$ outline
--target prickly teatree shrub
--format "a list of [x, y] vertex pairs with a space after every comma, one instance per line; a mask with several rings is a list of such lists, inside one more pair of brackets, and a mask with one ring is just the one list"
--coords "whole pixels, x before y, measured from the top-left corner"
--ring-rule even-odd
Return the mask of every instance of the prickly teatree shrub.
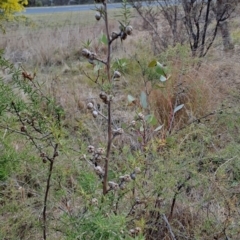
[[[129, 60], [115, 59], [112, 54], [112, 42], [117, 41], [124, 45], [134, 34], [134, 28], [130, 24], [130, 11], [124, 1], [119, 17], [119, 30], [112, 33], [109, 29], [110, 18], [108, 14], [106, 2], [101, 2], [96, 8], [96, 20], [104, 23], [105, 28], [99, 38], [105, 50], [106, 56], [95, 53], [90, 40], [86, 42], [81, 50], [81, 61], [85, 61], [81, 71], [92, 84], [82, 108], [82, 118], [70, 121], [70, 112], [63, 108], [60, 101], [56, 99], [56, 79], [51, 85], [46, 81], [39, 81], [37, 74], [27, 72], [22, 66], [16, 67], [1, 57], [0, 108], [0, 239], [96, 239], [130, 239], [239, 239], [239, 182], [240, 176], [239, 149], [239, 104], [212, 104], [210, 113], [206, 107], [201, 82], [195, 84], [192, 71], [193, 59], [186, 56], [178, 61], [179, 48], [156, 56], [141, 58], [139, 52]], [[139, 70], [139, 78], [135, 79], [136, 88], [130, 88], [133, 71]], [[187, 123], [185, 118], [186, 110], [193, 110], [194, 119]], [[179, 77], [181, 77], [185, 92], [178, 91]], [[235, 101], [239, 101], [239, 96], [235, 94]], [[209, 83], [209, 93], [212, 87]], [[180, 97], [184, 93], [186, 97]]]

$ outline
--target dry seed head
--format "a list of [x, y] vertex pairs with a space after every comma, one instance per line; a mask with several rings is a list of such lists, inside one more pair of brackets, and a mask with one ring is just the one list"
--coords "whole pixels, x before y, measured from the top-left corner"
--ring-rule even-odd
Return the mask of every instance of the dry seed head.
[[43, 163], [46, 163], [48, 161], [46, 160], [48, 159], [44, 158], [42, 159]]
[[93, 153], [95, 149], [94, 146], [90, 145], [88, 147], [88, 151], [89, 153]]
[[130, 25], [126, 27], [125, 31], [127, 35], [131, 35], [133, 30], [132, 25], [131, 27]]
[[118, 71], [114, 71], [113, 79], [114, 78], [120, 78], [121, 77], [121, 73]]
[[94, 110], [92, 113], [92, 114], [95, 119], [98, 115], [98, 112]]
[[89, 102], [87, 105], [87, 109], [91, 110], [91, 108], [92, 110], [94, 106], [92, 102]]
[[96, 11], [95, 18], [98, 22], [101, 18], [101, 13], [97, 12]]
[[87, 58], [89, 58], [89, 57], [91, 53], [88, 49], [84, 48], [83, 50], [82, 48], [82, 55]]

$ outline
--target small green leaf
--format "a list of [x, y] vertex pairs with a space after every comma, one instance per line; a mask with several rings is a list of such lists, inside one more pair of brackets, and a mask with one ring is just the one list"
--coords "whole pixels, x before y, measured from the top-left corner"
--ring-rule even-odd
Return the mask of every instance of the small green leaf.
[[157, 127], [154, 131], [154, 132], [158, 131], [162, 129], [163, 125], [161, 125]]
[[156, 68], [156, 72], [161, 75], [165, 75], [165, 73], [163, 65], [161, 63], [157, 62]]
[[160, 89], [164, 88], [166, 87], [162, 84], [157, 84], [156, 83], [155, 88]]
[[103, 67], [104, 66], [100, 63], [97, 63], [94, 67], [94, 72], [96, 72], [102, 69]]
[[150, 115], [145, 116], [145, 121], [146, 119], [147, 123], [153, 126], [157, 124], [158, 123], [157, 120], [154, 115], [150, 114]]
[[102, 34], [100, 41], [102, 43], [106, 45], [108, 45], [108, 43], [107, 36], [104, 34]]
[[128, 95], [127, 99], [128, 97], [128, 102], [131, 103], [135, 102], [136, 100], [132, 95]]
[[143, 126], [140, 127], [140, 132], [143, 132], [144, 130]]
[[175, 113], [181, 109], [183, 108], [184, 104], [182, 104], [178, 106], [174, 109], [174, 113]]
[[141, 106], [145, 109], [147, 108], [147, 98], [146, 93], [142, 91], [141, 94], [140, 98], [140, 102]]
[[149, 69], [150, 68], [155, 67], [157, 65], [157, 61], [156, 60], [154, 60], [152, 61], [148, 64]]
[[164, 76], [162, 74], [160, 77], [160, 81], [163, 82], [164, 82], [168, 79]]

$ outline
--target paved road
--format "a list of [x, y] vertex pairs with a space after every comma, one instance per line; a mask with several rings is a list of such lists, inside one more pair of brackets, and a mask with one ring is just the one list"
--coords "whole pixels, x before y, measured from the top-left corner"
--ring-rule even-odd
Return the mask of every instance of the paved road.
[[[26, 9], [24, 13], [25, 14], [38, 14], [53, 13], [70, 12], [74, 12], [85, 11], [94, 9], [95, 4], [90, 4], [92, 5], [74, 5], [50, 7], [34, 7], [24, 8]], [[108, 4], [108, 9], [114, 9], [119, 8], [123, 5], [120, 3], [111, 3], [113, 4]], [[175, 4], [178, 0], [171, 0], [171, 4]], [[142, 6], [146, 6], [147, 4], [147, 2], [142, 2]], [[161, 1], [157, 1], [160, 2], [162, 2], [163, 4], [165, 3]], [[155, 3], [157, 6], [157, 2], [156, 1]], [[98, 3], [97, 6], [100, 6]], [[130, 5], [129, 5], [130, 7], [132, 6]], [[153, 2], [152, 4], [154, 4]]]
[[[94, 5], [71, 5], [69, 6], [65, 6], [47, 7], [34, 7], [24, 8], [26, 9], [24, 13], [25, 14], [38, 14], [53, 13], [70, 12], [74, 12], [91, 10], [94, 9]], [[108, 4], [108, 9], [114, 9], [119, 8], [121, 7], [121, 3], [115, 3], [113, 4]]]

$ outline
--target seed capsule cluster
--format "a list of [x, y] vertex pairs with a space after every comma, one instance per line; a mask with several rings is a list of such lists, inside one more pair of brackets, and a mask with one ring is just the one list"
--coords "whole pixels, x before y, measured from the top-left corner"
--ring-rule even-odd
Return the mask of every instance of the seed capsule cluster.
[[81, 52], [82, 56], [86, 57], [89, 61], [91, 63], [93, 63], [93, 60], [95, 60], [97, 56], [97, 54], [88, 50], [89, 49], [83, 48]]
[[129, 230], [129, 234], [134, 237], [140, 234], [142, 230], [141, 229], [140, 227], [135, 227], [137, 228], [131, 229]]
[[120, 183], [116, 183], [112, 181], [108, 182], [108, 184], [110, 188], [110, 190], [114, 190], [115, 191], [121, 189], [119, 190], [124, 190], [126, 186], [126, 184], [133, 180], [135, 180], [136, 176], [137, 173], [138, 175], [141, 171], [139, 167], [136, 167], [134, 171], [131, 174], [127, 174], [119, 177]]
[[105, 154], [105, 149], [103, 148], [95, 148], [94, 146], [90, 145], [88, 147], [88, 153], [91, 153], [92, 154], [92, 158], [91, 156], [90, 160], [94, 165], [96, 167], [98, 166], [102, 159], [104, 154]]
[[88, 102], [86, 106], [88, 110], [91, 110], [92, 114], [93, 117], [96, 118], [98, 117], [99, 113], [96, 107], [95, 107], [93, 102]]
[[113, 134], [114, 137], [120, 135], [122, 135], [124, 132], [125, 131], [121, 128], [116, 128], [118, 129], [114, 129], [112, 130]]
[[112, 102], [113, 96], [112, 95], [108, 95], [104, 92], [101, 92], [99, 95], [100, 99], [102, 100], [104, 104], [108, 104], [111, 100]]
[[132, 35], [133, 31], [133, 29], [131, 25], [125, 26], [121, 25], [119, 28], [121, 32], [120, 31], [120, 36], [121, 40], [126, 40], [126, 39], [128, 35]]

